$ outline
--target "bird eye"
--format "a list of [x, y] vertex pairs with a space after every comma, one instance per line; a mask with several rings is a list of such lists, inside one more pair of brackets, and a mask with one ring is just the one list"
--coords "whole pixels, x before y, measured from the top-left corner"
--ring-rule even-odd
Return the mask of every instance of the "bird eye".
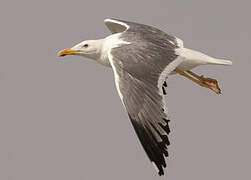
[[83, 47], [87, 48], [89, 45], [88, 44], [84, 44]]

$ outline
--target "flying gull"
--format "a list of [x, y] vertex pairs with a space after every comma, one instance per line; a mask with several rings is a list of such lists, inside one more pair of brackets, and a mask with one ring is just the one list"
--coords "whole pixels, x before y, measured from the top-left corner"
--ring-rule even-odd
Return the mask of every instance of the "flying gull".
[[176, 37], [167, 34], [159, 29], [146, 25], [115, 19], [105, 19], [104, 22], [112, 34], [104, 39], [92, 40], [83, 41], [71, 48], [61, 50], [57, 56], [76, 55], [90, 58], [108, 67], [112, 67], [114, 74], [116, 87], [119, 95], [139, 139], [146, 153], [159, 175], [163, 175], [166, 164], [165, 159], [168, 155], [167, 147], [170, 143], [168, 137], [170, 130], [168, 125], [169, 121], [163, 96], [166, 92], [165, 87], [167, 86], [166, 79], [170, 74], [179, 74], [191, 80], [199, 85], [210, 89], [219, 95], [221, 93], [217, 80], [198, 75], [190, 70], [199, 65], [213, 64], [220, 65], [232, 65], [231, 61], [213, 58], [197, 51], [183, 47], [183, 41]]

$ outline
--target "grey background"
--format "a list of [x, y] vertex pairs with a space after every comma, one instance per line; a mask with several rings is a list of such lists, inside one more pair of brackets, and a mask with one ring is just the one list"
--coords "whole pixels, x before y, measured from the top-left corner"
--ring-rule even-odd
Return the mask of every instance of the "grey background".
[[[250, 113], [250, 42], [251, 38], [250, 9], [251, 3], [247, 1], [212, 0], [208, 1], [195, 0], [183, 1], [120, 1], [116, 0], [96, 1], [92, 0], [50, 1], [1, 1], [0, 12], [1, 27], [0, 40], [1, 51], [0, 70], [0, 180], [71, 180], [122, 179], [120, 180], [139, 179], [149, 180], [156, 179], [168, 179], [177, 180], [188, 179], [197, 180], [226, 179], [230, 180], [241, 179], [250, 179], [251, 152]], [[186, 47], [198, 50], [215, 57], [233, 60], [233, 67], [215, 66], [198, 67], [195, 71], [218, 80], [224, 94], [219, 96], [208, 90], [200, 87], [180, 76], [169, 77], [167, 102], [171, 119], [171, 144], [169, 148], [170, 154], [166, 176], [158, 177], [137, 139], [126, 113], [122, 106], [114, 84], [113, 74], [111, 70], [87, 59], [71, 56], [63, 58], [56, 57], [57, 50], [70, 47], [86, 39], [96, 39], [104, 37], [110, 34], [103, 23], [103, 18], [113, 17], [152, 25], [184, 40]]]

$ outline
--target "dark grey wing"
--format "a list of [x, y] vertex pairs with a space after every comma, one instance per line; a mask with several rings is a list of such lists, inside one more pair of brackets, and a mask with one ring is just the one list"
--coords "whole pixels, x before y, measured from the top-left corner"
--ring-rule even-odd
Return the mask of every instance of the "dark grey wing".
[[126, 109], [136, 132], [143, 147], [154, 166], [154, 167], [158, 169], [158, 174], [163, 176], [164, 172], [162, 168], [166, 167], [164, 156], [168, 156], [167, 147], [169, 144], [168, 135], [170, 131], [168, 126], [167, 113], [164, 109], [165, 109], [162, 93], [162, 86], [165, 80], [166, 75], [175, 69], [183, 60], [177, 56], [174, 52], [168, 51], [163, 47], [150, 44], [146, 45], [136, 44], [132, 44], [124, 45], [111, 49], [108, 54], [109, 60], [114, 71], [116, 86], [122, 102]]

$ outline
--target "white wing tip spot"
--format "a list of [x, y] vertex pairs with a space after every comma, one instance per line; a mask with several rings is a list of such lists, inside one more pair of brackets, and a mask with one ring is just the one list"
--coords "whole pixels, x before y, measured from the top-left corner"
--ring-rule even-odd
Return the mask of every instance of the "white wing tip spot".
[[155, 162], [152, 161], [152, 164], [157, 173], [159, 172], [159, 171], [155, 163]]

